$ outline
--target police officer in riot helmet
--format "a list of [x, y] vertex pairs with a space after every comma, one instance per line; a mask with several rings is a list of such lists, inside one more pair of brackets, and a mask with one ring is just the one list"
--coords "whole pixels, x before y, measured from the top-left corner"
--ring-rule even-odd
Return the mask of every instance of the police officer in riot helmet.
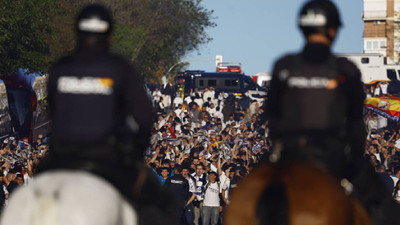
[[[50, 111], [53, 119], [52, 143], [54, 156], [65, 158], [71, 157], [84, 159], [117, 161], [123, 159], [140, 160], [141, 155], [148, 142], [153, 118], [151, 101], [146, 96], [142, 82], [126, 60], [118, 55], [110, 54], [108, 50], [113, 26], [110, 12], [100, 4], [90, 4], [83, 8], [78, 15], [75, 25], [78, 39], [77, 50], [70, 55], [62, 58], [50, 69], [48, 86]], [[130, 148], [122, 148], [119, 143], [123, 143]]]
[[146, 175], [147, 180], [141, 183], [146, 187], [136, 190], [147, 190], [136, 195], [133, 192], [138, 173], [149, 173], [137, 165], [141, 162], [143, 153], [149, 142], [151, 128], [154, 117], [152, 105], [146, 94], [143, 84], [138, 75], [132, 67], [123, 57], [108, 52], [113, 26], [113, 20], [111, 14], [107, 8], [99, 4], [89, 4], [82, 8], [77, 17], [75, 27], [77, 35], [77, 49], [71, 54], [60, 59], [51, 69], [49, 73], [48, 91], [49, 103], [53, 123], [51, 151], [49, 158], [42, 168], [43, 171], [54, 169], [82, 169], [100, 175], [116, 186], [128, 199], [136, 203], [157, 201], [153, 199], [158, 197], [157, 180], [149, 180], [151, 173]]
[[306, 42], [303, 50], [297, 54], [288, 55], [280, 59], [275, 63], [266, 107], [270, 128], [270, 134], [275, 147], [275, 152], [270, 159], [275, 160], [280, 155], [280, 161], [296, 159], [306, 159], [312, 154], [313, 161], [323, 165], [328, 168], [338, 176], [347, 178], [354, 186], [354, 193], [372, 215], [375, 224], [395, 224], [400, 223], [400, 219], [395, 218], [400, 214], [394, 211], [399, 209], [394, 203], [373, 169], [363, 158], [366, 137], [363, 119], [363, 104], [365, 96], [362, 85], [360, 72], [355, 65], [346, 59], [333, 56], [331, 52], [331, 47], [342, 24], [339, 13], [335, 5], [330, 0], [311, 0], [306, 3], [301, 10], [298, 20], [299, 27], [304, 35]]
[[92, 4], [82, 9], [78, 16], [76, 20], [75, 27], [77, 35], [78, 40], [78, 44], [80, 48], [108, 48], [110, 40], [112, 29], [113, 31], [113, 24], [112, 17], [109, 11], [101, 5], [97, 4]]
[[[318, 136], [317, 140], [332, 136], [339, 140], [347, 140], [352, 148], [361, 152], [365, 143], [363, 118], [362, 117], [364, 95], [359, 70], [351, 63], [345, 59], [333, 57], [330, 50], [339, 28], [342, 24], [337, 10], [331, 1], [323, 0], [314, 0], [305, 4], [299, 16], [299, 26], [306, 39], [306, 45], [301, 53], [286, 56], [276, 62], [274, 67], [267, 107], [271, 134], [276, 143], [280, 143], [283, 138], [291, 140], [292, 145], [297, 145], [300, 140], [304, 146], [309, 139]], [[303, 138], [299, 138], [299, 134], [303, 134]]]

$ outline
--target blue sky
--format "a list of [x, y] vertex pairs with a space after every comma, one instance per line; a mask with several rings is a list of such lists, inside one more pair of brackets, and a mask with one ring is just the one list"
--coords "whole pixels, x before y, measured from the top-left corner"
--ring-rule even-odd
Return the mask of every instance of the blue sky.
[[[307, 1], [299, 0], [203, 0], [201, 5], [210, 10], [214, 10], [214, 21], [218, 26], [207, 30], [209, 36], [214, 39], [207, 44], [200, 47], [199, 51], [188, 54], [184, 59], [191, 61], [188, 69], [195, 70], [215, 71], [215, 61], [198, 61], [205, 59], [214, 59], [217, 54], [223, 55], [223, 61], [234, 62], [241, 62], [243, 70], [246, 74], [251, 75], [261, 72], [269, 72], [272, 70], [273, 62], [279, 57], [291, 52], [301, 50], [304, 42], [296, 22], [297, 16], [301, 6]], [[361, 53], [363, 49], [363, 24], [362, 20], [363, 0], [333, 0], [340, 10], [344, 26], [339, 33], [339, 36], [334, 45], [333, 52], [340, 53]]]

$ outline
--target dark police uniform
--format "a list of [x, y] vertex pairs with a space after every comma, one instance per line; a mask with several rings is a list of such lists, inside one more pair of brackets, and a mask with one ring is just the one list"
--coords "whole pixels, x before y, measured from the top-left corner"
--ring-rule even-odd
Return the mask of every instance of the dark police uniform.
[[316, 136], [320, 139], [331, 137], [341, 140], [345, 139], [352, 148], [358, 151], [360, 156], [365, 145], [365, 132], [363, 118], [363, 104], [365, 96], [360, 78], [361, 74], [355, 65], [345, 59], [332, 56], [328, 46], [320, 44], [308, 44], [301, 54], [287, 56], [279, 60], [274, 67], [270, 91], [268, 96], [267, 111], [269, 119], [271, 137], [274, 141], [284, 139], [296, 146], [300, 137], [304, 137], [301, 141], [310, 142], [312, 138]]
[[374, 205], [379, 205], [386, 200], [380, 210], [393, 210], [397, 207], [390, 202], [390, 194], [386, 192], [384, 187], [372, 167], [363, 158], [363, 153], [365, 146], [365, 129], [363, 119], [363, 105], [365, 96], [360, 78], [361, 74], [354, 64], [343, 58], [337, 58], [332, 55], [328, 46], [321, 44], [307, 44], [300, 54], [287, 56], [277, 61], [274, 67], [266, 110], [269, 120], [271, 137], [275, 145], [282, 149], [281, 161], [307, 160], [311, 157], [313, 162], [328, 168], [340, 177], [345, 177], [353, 183], [356, 195], [374, 216], [374, 221], [396, 221], [390, 213], [379, 213]]
[[165, 187], [171, 191], [174, 195], [179, 208], [177, 214], [177, 219], [176, 217], [177, 224], [180, 224], [184, 213], [184, 207], [187, 202], [188, 201], [191, 194], [189, 191], [189, 183], [187, 179], [185, 178], [180, 174], [177, 174], [172, 177], [169, 177], [166, 181], [164, 185]]
[[126, 60], [120, 56], [108, 53], [109, 41], [113, 29], [113, 19], [111, 13], [106, 6], [95, 3], [84, 6], [78, 14], [75, 25], [78, 47], [75, 53], [60, 59], [57, 63], [49, 72], [48, 95], [53, 125], [50, 155], [45, 163], [41, 164], [40, 172], [57, 169], [63, 169], [82, 170], [94, 173], [106, 179], [118, 189], [135, 208], [138, 213], [139, 224], [169, 224], [169, 217], [174, 211], [173, 202], [160, 186], [150, 170], [140, 165], [144, 161], [142, 157], [149, 140], [154, 114], [151, 102], [146, 93], [138, 75]]
[[[125, 59], [117, 55], [110, 54], [106, 50], [88, 49], [79, 49], [74, 53], [61, 59], [49, 72], [48, 92], [49, 102], [53, 124], [50, 156], [42, 164], [39, 172], [57, 169], [74, 169], [84, 170], [98, 175], [106, 179], [118, 189], [139, 211], [139, 224], [169, 224], [169, 215], [174, 213], [173, 201], [164, 192], [151, 172], [140, 165], [145, 148], [149, 142], [151, 128], [154, 117], [152, 105], [145, 92], [144, 87], [135, 71]], [[147, 216], [154, 213], [158, 216]], [[142, 181], [139, 177], [145, 177]], [[136, 182], [139, 178], [140, 182]]]
[[[81, 149], [76, 153], [78, 157], [87, 155], [93, 157], [107, 159], [116, 157], [115, 144], [119, 141], [128, 142], [132, 139], [136, 146], [136, 150], [132, 152], [132, 156], [141, 157], [143, 151], [148, 144], [151, 127], [154, 117], [151, 103], [138, 76], [127, 62], [121, 57], [107, 53], [106, 51], [89, 49], [83, 49], [70, 56], [62, 58], [49, 72], [50, 76], [48, 86], [50, 108], [53, 120], [53, 125], [54, 150], [56, 154], [64, 154], [62, 146], [69, 145], [98, 145], [102, 151], [93, 149]], [[69, 150], [65, 154], [70, 154]]]
[[[49, 71], [48, 93], [49, 103], [53, 124], [50, 157], [43, 166], [42, 171], [61, 168], [82, 169], [99, 175], [107, 179], [128, 197], [132, 195], [133, 186], [138, 172], [134, 165], [136, 161], [141, 161], [144, 149], [148, 144], [153, 118], [153, 111], [151, 102], [146, 95], [142, 82], [126, 60], [119, 56], [108, 53], [106, 49], [105, 50], [81, 48], [71, 55], [60, 59], [56, 65]], [[154, 192], [158, 187], [154, 185]]]

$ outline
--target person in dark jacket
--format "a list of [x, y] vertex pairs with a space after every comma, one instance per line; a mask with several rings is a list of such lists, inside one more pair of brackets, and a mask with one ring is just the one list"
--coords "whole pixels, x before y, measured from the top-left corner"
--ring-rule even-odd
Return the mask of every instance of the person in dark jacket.
[[[73, 156], [78, 157], [85, 157], [103, 159], [116, 159], [119, 153], [114, 147], [120, 143], [135, 145], [130, 149], [123, 149], [130, 152], [122, 152], [141, 161], [142, 151], [148, 145], [152, 123], [155, 117], [150, 99], [146, 95], [143, 84], [139, 76], [125, 58], [109, 53], [109, 47], [112, 28], [112, 19], [110, 13], [95, 4], [83, 9], [77, 18], [76, 27], [78, 38], [78, 46], [76, 51], [70, 55], [62, 58], [50, 69], [48, 86], [49, 102], [53, 124], [52, 137], [55, 154], [71, 154], [71, 148], [64, 146], [84, 146], [89, 148], [81, 148]], [[98, 150], [99, 146], [102, 151]]]
[[[42, 164], [41, 172], [56, 169], [78, 169], [94, 173], [106, 179], [112, 184], [131, 202], [140, 210], [139, 214], [146, 213], [142, 209], [152, 208], [156, 202], [162, 202], [160, 194], [161, 187], [151, 172], [140, 165], [145, 149], [149, 142], [152, 123], [155, 116], [151, 102], [147, 95], [140, 77], [131, 64], [125, 58], [109, 52], [113, 21], [111, 13], [106, 7], [100, 4], [87, 4], [78, 14], [75, 26], [77, 37], [77, 48], [73, 53], [60, 59], [49, 71], [48, 92], [49, 105], [53, 124], [50, 155], [46, 163]], [[152, 217], [139, 217], [140, 224], [152, 224], [167, 223], [166, 218], [162, 216], [162, 210], [155, 210], [160, 213]], [[136, 182], [141, 177], [147, 178]]]
[[381, 164], [376, 167], [376, 170], [389, 193], [393, 193], [395, 184], [394, 183], [393, 179], [390, 176], [386, 171], [385, 166], [382, 164]]
[[174, 176], [168, 178], [165, 183], [164, 186], [165, 187], [173, 193], [178, 205], [178, 211], [176, 215], [176, 219], [175, 220], [177, 225], [182, 223], [185, 207], [191, 195], [189, 191], [189, 183], [187, 179], [182, 176], [182, 169], [181, 165], [177, 164], [176, 163], [174, 170]]
[[387, 92], [391, 95], [399, 97], [400, 95], [400, 82], [397, 78], [397, 76], [395, 72], [393, 73], [388, 73], [388, 77], [390, 80], [388, 87]]
[[361, 73], [355, 65], [346, 59], [333, 56], [331, 52], [331, 47], [339, 29], [342, 24], [336, 7], [330, 0], [311, 0], [306, 3], [302, 9], [299, 17], [299, 26], [306, 40], [306, 44], [302, 52], [286, 56], [278, 60], [274, 66], [266, 110], [269, 120], [271, 138], [275, 147], [275, 153], [271, 159], [275, 161], [281, 153], [281, 161], [296, 158], [307, 160], [307, 156], [312, 155], [313, 161], [323, 165], [333, 171], [337, 176], [347, 178], [354, 186], [354, 193], [365, 206], [372, 216], [375, 224], [400, 224], [399, 214], [399, 206], [395, 205], [378, 175], [362, 156], [364, 151], [365, 143], [365, 126], [363, 120], [363, 105], [365, 97], [361, 80]]

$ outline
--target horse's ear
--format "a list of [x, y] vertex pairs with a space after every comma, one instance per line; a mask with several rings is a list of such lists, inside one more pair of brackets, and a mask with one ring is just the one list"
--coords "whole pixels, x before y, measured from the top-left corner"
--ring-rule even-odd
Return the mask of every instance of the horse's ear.
[[288, 216], [289, 216], [288, 209], [288, 201], [284, 184], [282, 183], [273, 183], [265, 190], [260, 199], [257, 206], [257, 210], [258, 224], [262, 225], [263, 224], [285, 225], [289, 225]]

